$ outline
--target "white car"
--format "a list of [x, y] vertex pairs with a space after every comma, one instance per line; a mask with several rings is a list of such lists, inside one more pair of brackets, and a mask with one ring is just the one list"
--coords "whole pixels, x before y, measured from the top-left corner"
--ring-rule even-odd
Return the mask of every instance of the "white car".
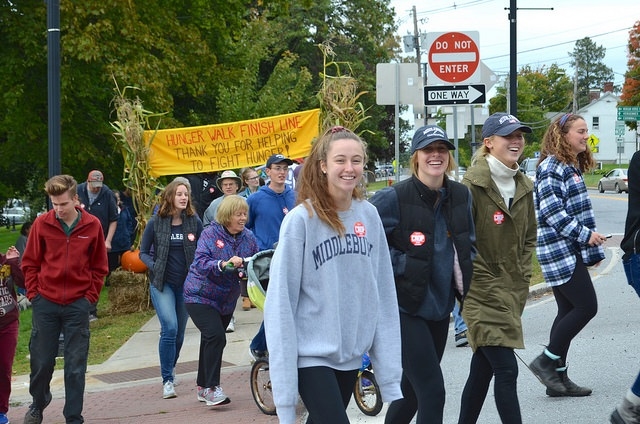
[[535, 181], [538, 158], [525, 158], [520, 164], [520, 171], [522, 172], [533, 181]]
[[2, 211], [2, 215], [8, 220], [9, 224], [21, 224], [28, 220], [30, 216], [31, 211], [29, 206], [19, 199], [11, 198], [13, 199], [8, 199]]
[[617, 193], [628, 192], [628, 177], [627, 173], [628, 169], [620, 168], [616, 168], [609, 171], [599, 180], [598, 185], [598, 190], [601, 194], [606, 190], [612, 190]]

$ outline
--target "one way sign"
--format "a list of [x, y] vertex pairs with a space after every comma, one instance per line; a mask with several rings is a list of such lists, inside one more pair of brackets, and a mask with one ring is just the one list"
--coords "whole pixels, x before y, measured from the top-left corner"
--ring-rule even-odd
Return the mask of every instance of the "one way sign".
[[433, 106], [438, 105], [480, 104], [485, 103], [485, 84], [476, 84], [474, 85], [437, 86], [424, 86], [424, 97], [425, 105], [429, 105]]

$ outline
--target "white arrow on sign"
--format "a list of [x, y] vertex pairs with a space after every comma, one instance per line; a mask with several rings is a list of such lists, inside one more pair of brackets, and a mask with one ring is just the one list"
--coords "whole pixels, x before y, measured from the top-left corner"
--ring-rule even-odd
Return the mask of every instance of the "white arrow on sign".
[[424, 86], [424, 93], [425, 105], [439, 105], [462, 104], [480, 104], [485, 102], [485, 85], [479, 84], [473, 85], [441, 86]]

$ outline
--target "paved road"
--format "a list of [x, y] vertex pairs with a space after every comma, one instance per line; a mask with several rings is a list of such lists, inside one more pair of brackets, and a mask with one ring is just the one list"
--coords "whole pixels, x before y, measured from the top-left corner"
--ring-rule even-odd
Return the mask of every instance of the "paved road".
[[[188, 422], [192, 424], [216, 422], [233, 423], [277, 423], [277, 419], [260, 413], [252, 400], [248, 380], [248, 344], [262, 319], [258, 310], [246, 312], [238, 310], [236, 332], [229, 335], [224, 357], [222, 384], [233, 403], [215, 410], [196, 401], [194, 384], [199, 334], [190, 322], [185, 345], [178, 369], [180, 384], [177, 388], [177, 399], [163, 400], [157, 366], [157, 349], [158, 327], [157, 320], [153, 319], [105, 363], [88, 370], [84, 413], [87, 423], [129, 423]], [[572, 344], [569, 360], [569, 373], [574, 382], [594, 388], [593, 395], [585, 398], [548, 398], [544, 393], [544, 388], [521, 362], [518, 391], [524, 422], [534, 424], [599, 424], [607, 422], [611, 410], [630, 386], [640, 366], [640, 339], [637, 334], [640, 315], [640, 301], [626, 282], [619, 258], [619, 235], [608, 242], [607, 259], [600, 268], [592, 270], [599, 299], [599, 313]], [[528, 304], [523, 315], [526, 349], [517, 352], [527, 364], [539, 354], [548, 337], [548, 332], [556, 310], [552, 295], [535, 296]], [[462, 388], [466, 380], [471, 352], [470, 348], [456, 348], [453, 343], [453, 330], [442, 362], [448, 397], [445, 409], [445, 424], [456, 424]], [[14, 382], [9, 417], [13, 423], [20, 423], [30, 400], [27, 389], [28, 376], [18, 376]], [[60, 371], [56, 371], [52, 385], [55, 399], [45, 413], [44, 424], [63, 423], [63, 383]], [[478, 424], [500, 423], [490, 391]], [[384, 423], [384, 409], [378, 417], [366, 417], [351, 403], [349, 414], [352, 423]]]

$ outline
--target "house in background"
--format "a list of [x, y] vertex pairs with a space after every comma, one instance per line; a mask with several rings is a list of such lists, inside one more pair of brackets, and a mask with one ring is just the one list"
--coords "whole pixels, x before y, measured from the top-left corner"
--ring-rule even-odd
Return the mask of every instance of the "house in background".
[[[578, 110], [578, 114], [584, 117], [588, 126], [591, 137], [590, 144], [594, 153], [595, 159], [599, 162], [610, 164], [628, 164], [633, 154], [640, 149], [639, 142], [635, 131], [625, 126], [623, 136], [616, 136], [617, 106], [621, 99], [613, 94], [613, 83], [606, 83], [603, 91], [593, 89], [590, 93], [591, 102]], [[623, 139], [623, 143], [618, 143], [619, 138]], [[594, 141], [597, 149], [593, 149]]]

